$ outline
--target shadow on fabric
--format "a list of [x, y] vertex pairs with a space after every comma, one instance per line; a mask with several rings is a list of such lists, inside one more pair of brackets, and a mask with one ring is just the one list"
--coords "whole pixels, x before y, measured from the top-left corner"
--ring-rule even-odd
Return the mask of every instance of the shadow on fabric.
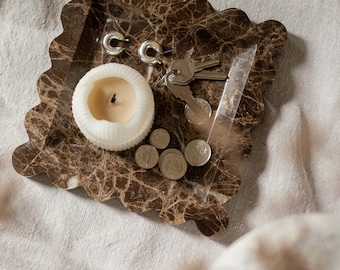
[[303, 63], [306, 57], [305, 48], [305, 44], [303, 40], [296, 36], [289, 34], [287, 42], [280, 56], [275, 60], [276, 74], [274, 83], [270, 90], [264, 95], [266, 108], [264, 118], [260, 125], [252, 131], [253, 145], [252, 153], [241, 169], [241, 179], [242, 181], [239, 193], [234, 198], [227, 202], [226, 207], [230, 216], [230, 222], [229, 227], [224, 235], [216, 240], [224, 244], [230, 244], [251, 229], [247, 223], [247, 217], [254, 209], [257, 203], [259, 196], [259, 187], [258, 182], [266, 166], [268, 159], [268, 150], [266, 144], [267, 139], [272, 127], [280, 117], [281, 113], [281, 108], [293, 98], [295, 89], [294, 82], [292, 76], [294, 69]]

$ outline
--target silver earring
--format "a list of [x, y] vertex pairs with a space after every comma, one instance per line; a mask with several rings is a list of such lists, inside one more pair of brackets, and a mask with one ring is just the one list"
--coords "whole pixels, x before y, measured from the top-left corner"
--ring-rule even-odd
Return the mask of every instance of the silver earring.
[[129, 39], [125, 38], [121, 33], [114, 31], [107, 33], [104, 37], [102, 41], [102, 45], [104, 49], [105, 52], [110, 55], [115, 56], [121, 54], [124, 50], [124, 48], [120, 46], [112, 46], [111, 43], [114, 40], [129, 42]]
[[[149, 65], [160, 64], [162, 62], [157, 59], [161, 53], [162, 54], [163, 54], [163, 50], [161, 46], [162, 45], [160, 45], [154, 41], [146, 40], [148, 41], [143, 42], [139, 48], [138, 51], [139, 59], [140, 57], [141, 61]], [[151, 48], [155, 53], [151, 55], [149, 53]]]

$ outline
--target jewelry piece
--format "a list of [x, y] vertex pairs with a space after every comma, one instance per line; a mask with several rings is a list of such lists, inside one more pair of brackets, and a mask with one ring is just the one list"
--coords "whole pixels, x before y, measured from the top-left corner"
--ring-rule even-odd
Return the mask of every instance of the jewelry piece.
[[[140, 57], [141, 61], [147, 64], [151, 65], [158, 64], [162, 64], [160, 63], [162, 62], [157, 59], [160, 54], [163, 54], [163, 50], [161, 46], [161, 45], [154, 41], [146, 40], [148, 41], [143, 42], [139, 48], [138, 51], [139, 59]], [[150, 49], [153, 50], [152, 54], [150, 54]]]
[[124, 50], [124, 48], [120, 46], [112, 46], [112, 41], [115, 40], [127, 42], [131, 41], [130, 40], [126, 38], [120, 33], [115, 31], [111, 31], [105, 35], [102, 41], [102, 45], [104, 49], [107, 54], [115, 56], [121, 54]]

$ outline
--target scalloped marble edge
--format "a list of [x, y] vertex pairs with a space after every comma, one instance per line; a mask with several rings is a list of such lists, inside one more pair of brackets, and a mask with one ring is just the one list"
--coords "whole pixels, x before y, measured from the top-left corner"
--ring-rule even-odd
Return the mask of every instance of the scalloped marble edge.
[[[39, 95], [41, 99], [41, 103], [27, 113], [25, 124], [30, 140], [25, 144], [18, 147], [13, 154], [13, 165], [17, 172], [25, 176], [31, 177], [42, 173], [46, 173], [43, 168], [38, 167], [40, 152], [44, 147], [45, 141], [37, 140], [34, 133], [30, 131], [28, 120], [32, 114], [40, 114], [49, 108], [49, 114], [43, 114], [43, 117], [49, 118], [45, 120], [51, 124], [53, 123], [54, 114], [57, 110], [58, 96], [50, 96], [42, 90], [47, 84], [47, 78], [46, 74], [50, 75], [56, 79], [53, 75], [53, 72], [59, 61], [64, 62], [64, 67], [61, 72], [65, 74], [64, 78], [66, 79], [68, 67], [69, 69], [72, 64], [74, 54], [75, 55], [77, 46], [83, 32], [77, 33], [79, 38], [73, 40], [74, 42], [68, 46], [74, 48], [74, 50], [65, 47], [65, 53], [62, 57], [58, 56], [54, 57], [54, 46], [58, 46], [60, 45], [57, 40], [65, 37], [67, 31], [65, 30], [62, 34], [53, 41], [50, 47], [50, 51], [52, 63], [51, 69], [41, 75], [38, 82]], [[194, 220], [199, 230], [204, 234], [208, 236], [216, 237], [225, 231], [228, 223], [228, 215], [224, 216], [225, 212], [221, 213], [221, 220], [209, 220], [211, 216], [207, 215], [206, 219], [198, 220]], [[63, 8], [62, 15], [63, 18], [65, 10], [70, 8], [87, 4], [88, 9], [83, 11], [86, 16], [84, 16], [84, 25], [89, 11], [90, 11], [92, 1], [88, 0], [79, 0], [77, 1], [72, 1]], [[67, 180], [68, 184], [64, 188], [70, 189], [82, 186], [79, 176], [73, 176]], [[151, 210], [153, 208], [141, 211], [138, 207], [133, 207], [120, 198], [118, 194], [111, 197], [118, 197], [126, 208], [138, 213]], [[49, 126], [44, 126], [42, 121], [41, 123], [36, 123], [41, 133], [46, 134], [45, 139], [50, 128]], [[25, 157], [22, 156], [20, 161], [20, 151], [21, 151], [28, 147], [32, 151], [26, 151]], [[55, 81], [53, 84], [60, 88], [64, 87], [65, 81], [61, 82]], [[222, 18], [225, 11], [217, 12], [210, 14], [212, 16], [219, 16]], [[206, 228], [208, 220], [209, 222], [216, 225], [213, 232], [210, 227]], [[281, 48], [275, 48], [271, 51], [274, 56], [278, 54]], [[267, 24], [272, 22], [280, 24], [276, 21], [266, 21], [253, 27]], [[159, 216], [164, 220], [164, 212], [154, 209], [158, 212]], [[187, 221], [186, 217], [182, 222], [168, 223], [175, 224], [180, 224]], [[203, 207], [201, 210], [208, 213], [209, 209]], [[26, 162], [27, 161], [23, 171], [21, 164]], [[51, 104], [56, 106], [55, 107], [54, 113]], [[270, 37], [266, 44], [270, 44]], [[34, 164], [36, 168], [32, 168], [31, 164]], [[249, 20], [245, 13], [244, 12], [245, 17]], [[63, 20], [63, 25], [65, 28], [65, 23]], [[284, 35], [284, 39], [287, 39], [286, 35]], [[34, 142], [39, 142], [35, 146]], [[72, 61], [69, 63], [66, 61], [68, 60]], [[223, 204], [221, 204], [221, 209], [223, 208]], [[216, 204], [220, 204], [217, 200]], [[203, 233], [209, 231], [211, 233]], [[264, 31], [266, 29], [260, 29]], [[92, 196], [88, 193], [91, 198]]]

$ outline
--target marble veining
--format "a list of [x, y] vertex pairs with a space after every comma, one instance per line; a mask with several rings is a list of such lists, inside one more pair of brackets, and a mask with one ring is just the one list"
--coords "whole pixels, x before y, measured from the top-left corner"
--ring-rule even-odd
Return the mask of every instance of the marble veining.
[[[17, 172], [24, 176], [31, 177], [41, 174], [47, 174], [51, 182], [60, 188], [69, 189], [80, 187], [84, 188], [90, 197], [99, 201], [105, 201], [118, 197], [127, 209], [139, 213], [154, 210], [167, 223], [177, 225], [192, 219], [204, 236], [217, 237], [226, 230], [229, 218], [224, 206], [227, 201], [237, 194], [241, 183], [239, 167], [250, 154], [252, 146], [251, 130], [260, 123], [264, 113], [263, 93], [272, 85], [275, 74], [273, 58], [278, 55], [286, 40], [287, 36], [285, 27], [277, 21], [269, 20], [254, 26], [243, 11], [236, 9], [228, 9], [217, 13], [206, 0], [171, 1], [95, 0], [74, 0], [65, 6], [62, 13], [64, 32], [51, 43], [50, 50], [52, 68], [40, 76], [37, 86], [41, 103], [27, 113], [25, 124], [30, 140], [16, 149], [13, 154], [13, 165]], [[257, 51], [232, 128], [232, 133], [227, 137], [223, 130], [211, 143], [213, 155], [209, 163], [199, 168], [189, 167], [185, 179], [178, 181], [170, 181], [162, 177], [157, 167], [147, 170], [139, 168], [134, 161], [134, 154], [138, 146], [126, 151], [112, 152], [99, 149], [86, 140], [74, 122], [71, 109], [72, 94], [78, 81], [89, 69], [105, 63], [114, 62], [129, 65], [148, 78], [155, 97], [156, 107], [156, 115], [153, 129], [160, 127], [165, 128], [169, 131], [171, 138], [169, 146], [182, 150], [183, 146], [195, 138], [206, 138], [207, 127], [197, 128], [187, 122], [183, 114], [184, 104], [175, 98], [166, 88], [157, 86], [171, 60], [189, 57], [199, 60], [211, 57], [219, 57], [222, 65], [214, 69], [221, 72], [228, 72], [232, 61], [236, 57], [246, 48], [257, 43]], [[225, 82], [195, 80], [190, 85], [195, 96], [207, 99], [215, 111]], [[151, 67], [141, 62], [137, 55], [138, 47], [146, 40], [153, 40], [161, 44], [166, 53], [160, 57], [162, 64]], [[131, 41], [125, 44], [126, 50], [118, 56], [111, 56], [104, 53], [100, 40], [108, 32], [113, 30], [121, 33]], [[147, 137], [141, 144], [149, 142]], [[244, 75], [240, 69], [240, 79]]]

